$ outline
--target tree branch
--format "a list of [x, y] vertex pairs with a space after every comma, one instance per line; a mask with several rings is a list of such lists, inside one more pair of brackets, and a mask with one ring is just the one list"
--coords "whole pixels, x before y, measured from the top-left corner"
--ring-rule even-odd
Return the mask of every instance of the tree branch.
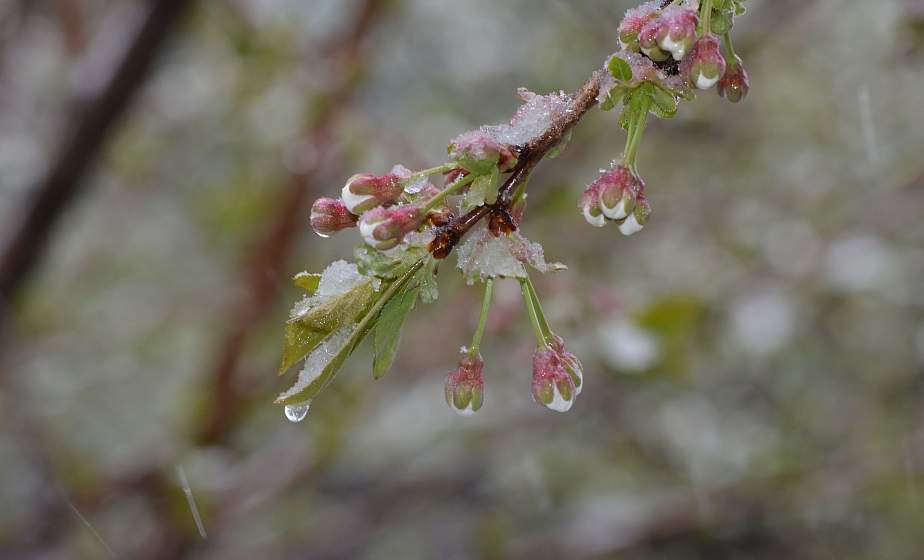
[[509, 209], [514, 194], [522, 182], [528, 178], [532, 170], [544, 159], [548, 152], [560, 144], [567, 134], [597, 103], [597, 98], [605, 75], [603, 70], [597, 70], [573, 96], [570, 107], [563, 115], [553, 122], [545, 132], [533, 139], [519, 150], [518, 163], [498, 192], [498, 201], [494, 204], [480, 206], [453, 220], [448, 224], [437, 229], [434, 238], [429, 247], [430, 251], [436, 259], [446, 258], [466, 233], [483, 218], [495, 211]]

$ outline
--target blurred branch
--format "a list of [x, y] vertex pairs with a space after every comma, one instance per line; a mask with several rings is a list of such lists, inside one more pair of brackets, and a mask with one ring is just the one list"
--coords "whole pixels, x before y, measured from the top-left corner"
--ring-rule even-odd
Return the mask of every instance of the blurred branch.
[[239, 411], [242, 395], [234, 383], [240, 359], [253, 330], [272, 307], [285, 283], [285, 271], [298, 234], [307, 225], [307, 209], [315, 179], [334, 156], [334, 133], [364, 70], [362, 48], [366, 37], [387, 4], [387, 0], [365, 0], [358, 9], [356, 17], [350, 29], [323, 48], [333, 67], [341, 69], [342, 78], [314, 101], [316, 106], [323, 107], [306, 126], [300, 143], [301, 149], [315, 154], [310, 164], [293, 170], [280, 190], [278, 208], [267, 224], [268, 232], [249, 246], [253, 248], [243, 260], [238, 298], [229, 305], [224, 322], [228, 327], [218, 346], [218, 352], [208, 378], [210, 402], [203, 425], [196, 438], [200, 443], [214, 443], [222, 440], [230, 430], [233, 416]]
[[97, 97], [75, 111], [72, 129], [67, 132], [59, 155], [52, 163], [45, 177], [39, 182], [21, 215], [22, 219], [14, 225], [10, 236], [0, 252], [0, 328], [5, 323], [9, 306], [20, 292], [26, 279], [46, 251], [55, 227], [65, 211], [85, 189], [85, 180], [110, 135], [122, 119], [141, 86], [146, 81], [170, 34], [184, 11], [194, 4], [194, 0], [151, 0], [149, 12], [106, 86]]

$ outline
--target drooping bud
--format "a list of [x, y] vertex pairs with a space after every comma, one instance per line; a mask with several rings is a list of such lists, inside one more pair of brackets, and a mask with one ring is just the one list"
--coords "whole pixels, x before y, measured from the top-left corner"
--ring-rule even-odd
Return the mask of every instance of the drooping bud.
[[482, 407], [484, 399], [483, 360], [479, 352], [471, 356], [467, 349], [462, 348], [463, 355], [458, 362], [458, 367], [447, 375], [444, 387], [446, 402], [457, 414], [464, 416], [471, 416]]
[[386, 206], [394, 204], [402, 194], [404, 189], [401, 177], [393, 173], [377, 176], [367, 173], [352, 175], [343, 187], [341, 196], [343, 201], [351, 213], [359, 215], [378, 206]]
[[603, 227], [606, 223], [606, 217], [603, 213], [600, 203], [599, 188], [595, 181], [587, 188], [579, 199], [578, 206], [587, 222], [594, 227]]
[[658, 14], [658, 4], [649, 2], [638, 7], [627, 11], [618, 28], [618, 38], [622, 49], [634, 52], [638, 52], [640, 47], [639, 42], [639, 35], [643, 27]]
[[644, 188], [644, 183], [631, 169], [623, 165], [616, 165], [611, 169], [602, 173], [595, 182], [598, 190], [601, 211], [608, 219], [619, 220], [627, 217], [634, 209], [638, 193]]
[[559, 335], [554, 335], [550, 347], [557, 355], [560, 362], [564, 368], [571, 377], [576, 390], [576, 395], [580, 395], [583, 389], [583, 366], [579, 359], [572, 353], [565, 349], [564, 341]]
[[310, 218], [310, 225], [317, 234], [322, 237], [328, 237], [332, 234], [347, 228], [355, 227], [358, 217], [350, 212], [342, 200], [329, 198], [320, 198], [314, 202], [311, 209]]
[[684, 62], [681, 71], [696, 88], [703, 90], [713, 87], [723, 76], [726, 70], [726, 62], [720, 51], [720, 41], [715, 35], [709, 34], [699, 39], [694, 46], [690, 56]]
[[386, 250], [397, 246], [407, 234], [417, 229], [422, 224], [424, 217], [419, 207], [415, 205], [407, 205], [396, 207], [387, 208], [381, 206], [364, 213], [358, 223], [359, 230], [366, 244], [378, 250]]
[[626, 236], [630, 236], [642, 230], [648, 222], [652, 211], [651, 206], [644, 191], [640, 191], [637, 196], [636, 205], [632, 213], [624, 220], [619, 225], [619, 229], [622, 234]]
[[724, 97], [730, 101], [736, 103], [740, 101], [747, 96], [750, 88], [749, 78], [741, 60], [736, 54], [733, 61], [727, 61], [727, 69], [724, 75], [718, 82], [718, 92], [720, 96]]
[[481, 175], [490, 173], [495, 165], [502, 171], [508, 171], [514, 168], [518, 159], [513, 146], [502, 144], [480, 130], [474, 130], [459, 135], [450, 143], [448, 151], [451, 159], [470, 172]]
[[539, 404], [557, 412], [567, 412], [573, 404], [577, 391], [572, 377], [565, 368], [557, 352], [548, 345], [537, 349], [533, 357], [532, 395], [535, 401]]
[[659, 37], [666, 34], [667, 27], [663, 19], [659, 17], [650, 20], [643, 26], [639, 34], [639, 46], [642, 53], [653, 61], [658, 62], [665, 61], [670, 55], [662, 49], [659, 44]]
[[696, 31], [699, 20], [697, 13], [691, 9], [672, 5], [665, 9], [660, 18], [661, 24], [658, 28], [657, 38], [659, 47], [664, 51], [669, 52], [676, 61], [681, 61], [691, 50], [696, 40]]

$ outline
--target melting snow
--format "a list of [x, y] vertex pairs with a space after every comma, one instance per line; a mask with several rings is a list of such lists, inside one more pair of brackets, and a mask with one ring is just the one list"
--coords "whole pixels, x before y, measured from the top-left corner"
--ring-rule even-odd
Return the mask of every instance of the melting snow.
[[509, 124], [501, 124], [481, 127], [481, 131], [499, 143], [517, 145], [525, 144], [544, 133], [555, 119], [559, 118], [570, 110], [572, 98], [563, 92], [555, 93], [544, 96], [534, 93], [524, 88], [520, 88], [517, 93], [525, 103], [517, 111]]
[[358, 270], [355, 264], [341, 260], [331, 263], [322, 274], [316, 294], [305, 297], [294, 305], [290, 313], [290, 318], [301, 317], [316, 305], [329, 298], [348, 292], [363, 282], [369, 280], [369, 277], [362, 275]]
[[529, 241], [518, 232], [514, 232], [506, 236], [494, 237], [483, 224], [472, 232], [467, 241], [457, 249], [458, 266], [463, 272], [469, 284], [492, 277], [525, 278], [527, 274], [524, 264], [528, 264], [543, 273], [567, 268], [559, 263], [547, 263], [544, 256], [544, 250], [540, 244]]

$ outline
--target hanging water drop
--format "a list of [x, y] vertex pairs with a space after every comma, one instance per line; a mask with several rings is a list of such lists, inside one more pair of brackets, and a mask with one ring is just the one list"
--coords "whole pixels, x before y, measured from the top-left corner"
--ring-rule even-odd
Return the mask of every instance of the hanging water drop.
[[310, 408], [310, 402], [294, 404], [284, 406], [284, 412], [287, 419], [294, 423], [300, 422], [306, 418]]

